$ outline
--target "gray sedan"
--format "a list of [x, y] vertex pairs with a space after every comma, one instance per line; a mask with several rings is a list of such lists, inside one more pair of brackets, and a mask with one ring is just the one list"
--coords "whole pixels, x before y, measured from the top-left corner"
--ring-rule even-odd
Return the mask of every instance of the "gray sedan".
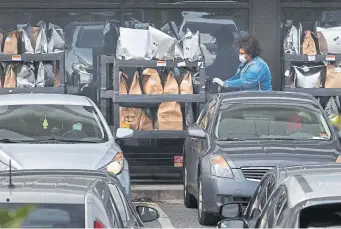
[[[0, 170], [7, 170], [10, 159], [13, 169], [91, 169], [96, 170], [105, 169], [117, 176], [129, 196], [131, 191], [129, 169], [128, 163], [116, 142], [106, 121], [98, 108], [89, 98], [82, 96], [54, 94], [10, 94], [0, 96]], [[116, 134], [116, 138], [126, 138], [132, 136], [134, 130], [119, 128]]]
[[308, 94], [281, 92], [259, 92], [234, 92], [218, 95], [206, 104], [196, 123], [188, 129], [189, 136], [186, 140], [184, 148], [184, 203], [187, 208], [198, 207], [199, 222], [204, 225], [215, 224], [219, 218], [219, 206], [231, 202], [239, 202], [246, 206], [265, 173], [276, 166], [322, 163], [327, 162], [335, 162], [341, 151], [337, 133], [333, 129], [324, 111], [316, 99]]

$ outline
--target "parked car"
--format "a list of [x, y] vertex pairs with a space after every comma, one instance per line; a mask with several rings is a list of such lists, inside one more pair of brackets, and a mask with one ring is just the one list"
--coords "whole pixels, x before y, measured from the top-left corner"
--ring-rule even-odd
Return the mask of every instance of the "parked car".
[[341, 147], [336, 131], [332, 128], [327, 116], [318, 101], [312, 96], [304, 93], [284, 92], [257, 92], [236, 92], [224, 93], [214, 96], [205, 106], [195, 124], [188, 128], [188, 137], [185, 142], [184, 149], [184, 203], [186, 207], [198, 207], [199, 223], [205, 225], [216, 224], [219, 219], [219, 206], [231, 202], [242, 202], [246, 206], [264, 174], [276, 166], [322, 163], [335, 162], [341, 151]]
[[[341, 205], [341, 191], [340, 186], [341, 182], [339, 178], [341, 174], [341, 164], [336, 164], [317, 165], [297, 167], [290, 167], [277, 170], [277, 176], [280, 177], [279, 183], [265, 203], [264, 209], [253, 223], [244, 218], [237, 218], [243, 207], [238, 203], [234, 203], [223, 205], [220, 211], [223, 216], [229, 218], [218, 222], [218, 228], [290, 228], [341, 227], [341, 221], [340, 209]], [[261, 193], [255, 193], [255, 199], [261, 199]]]
[[[115, 139], [108, 125], [100, 111], [91, 99], [83, 96], [56, 94], [9, 94], [5, 95], [0, 95], [0, 162], [0, 171], [8, 169], [8, 163], [11, 158], [14, 169], [91, 169], [98, 170], [105, 169], [116, 175], [129, 195], [131, 190], [130, 183], [129, 165]], [[134, 130], [121, 128], [116, 131], [116, 138], [124, 139], [132, 136]]]
[[149, 222], [157, 219], [159, 215], [157, 210], [153, 208], [145, 206], [137, 206], [135, 210], [116, 177], [105, 172], [100, 171], [80, 170], [16, 170], [10, 171], [0, 172], [0, 210], [8, 210], [13, 211], [28, 208], [28, 214], [18, 227], [42, 227], [46, 228], [51, 227], [78, 228], [136, 228], [143, 227], [143, 222]]
[[268, 172], [262, 179], [260, 183], [252, 197], [247, 207], [243, 213], [243, 207], [241, 203], [230, 203], [220, 206], [220, 215], [224, 218], [240, 218], [244, 219], [249, 227], [255, 227], [256, 223], [263, 211], [266, 204], [275, 190], [289, 177], [294, 176], [300, 176], [304, 170], [305, 173], [310, 171], [314, 172], [319, 171], [323, 168], [323, 173], [327, 169], [331, 169], [333, 172], [336, 168], [341, 170], [341, 164], [333, 163], [329, 164], [303, 165], [298, 166], [276, 167]]

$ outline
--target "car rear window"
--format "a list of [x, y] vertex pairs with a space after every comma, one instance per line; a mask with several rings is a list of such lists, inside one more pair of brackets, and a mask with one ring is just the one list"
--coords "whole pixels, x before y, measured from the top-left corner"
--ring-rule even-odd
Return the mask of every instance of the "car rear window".
[[341, 203], [335, 203], [331, 204], [322, 204], [309, 207], [305, 208], [301, 211], [300, 215], [299, 224], [300, 222], [299, 228], [329, 228], [336, 227], [340, 228], [341, 224]]
[[21, 228], [49, 228], [53, 227], [72, 228], [85, 228], [85, 208], [83, 204], [40, 204], [32, 204], [10, 203], [0, 203], [0, 211], [8, 210], [8, 214], [13, 216], [15, 212], [19, 217], [22, 216], [24, 217], [16, 222], [16, 227]]

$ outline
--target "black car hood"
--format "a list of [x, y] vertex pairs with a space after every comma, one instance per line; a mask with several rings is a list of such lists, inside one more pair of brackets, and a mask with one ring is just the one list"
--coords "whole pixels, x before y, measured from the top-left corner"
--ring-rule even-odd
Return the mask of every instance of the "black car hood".
[[306, 164], [326, 163], [335, 162], [340, 150], [339, 146], [336, 141], [307, 141], [275, 140], [265, 140], [260, 141], [245, 141], [231, 142], [221, 141], [217, 142], [216, 147], [215, 154], [223, 154], [232, 168], [239, 168], [249, 166], [284, 166]]

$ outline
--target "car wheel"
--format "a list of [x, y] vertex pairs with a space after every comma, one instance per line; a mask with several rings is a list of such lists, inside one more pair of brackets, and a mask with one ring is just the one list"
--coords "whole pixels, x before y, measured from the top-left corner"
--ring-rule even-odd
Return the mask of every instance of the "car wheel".
[[218, 223], [219, 219], [218, 217], [211, 213], [208, 213], [204, 211], [203, 197], [203, 193], [202, 184], [201, 174], [199, 172], [198, 177], [198, 216], [198, 220], [201, 225], [208, 226], [215, 225]]
[[184, 164], [183, 175], [184, 173], [183, 183], [183, 187], [184, 201], [184, 205], [188, 208], [196, 208], [197, 206], [197, 201], [195, 197], [191, 194], [188, 192], [187, 181], [188, 183], [188, 178], [187, 169], [185, 165]]

